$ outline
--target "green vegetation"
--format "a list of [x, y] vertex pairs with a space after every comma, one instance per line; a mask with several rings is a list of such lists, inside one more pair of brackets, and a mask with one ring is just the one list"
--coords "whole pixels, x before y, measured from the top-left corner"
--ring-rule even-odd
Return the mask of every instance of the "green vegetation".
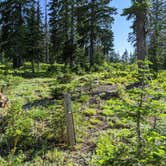
[[[165, 123], [166, 118], [165, 113], [166, 108], [165, 99], [166, 90], [165, 71], [161, 71], [157, 79], [148, 79], [151, 75], [148, 70], [141, 70], [145, 75], [138, 73], [137, 67], [133, 65], [109, 64], [105, 63], [98, 72], [91, 72], [87, 74], [78, 75], [69, 71], [67, 74], [62, 72], [63, 66], [54, 65], [55, 73], [49, 70], [50, 66], [42, 65], [39, 71], [34, 78], [29, 79], [30, 65], [26, 63], [26, 68], [13, 71], [9, 66], [1, 65], [1, 78], [5, 77], [3, 74], [8, 68], [5, 79], [1, 80], [1, 87], [5, 89], [5, 94], [9, 99], [12, 105], [8, 108], [0, 109], [0, 123], [1, 127], [0, 146], [1, 157], [0, 162], [1, 165], [34, 165], [40, 165], [43, 163], [49, 165], [53, 164], [58, 165], [80, 165], [84, 163], [88, 165], [140, 165], [164, 165], [166, 160], [165, 151], [165, 140], [166, 136]], [[76, 134], [77, 144], [73, 150], [69, 150], [66, 140], [66, 129], [64, 113], [63, 92], [70, 92], [72, 97], [72, 104]], [[141, 85], [137, 86], [134, 84], [143, 79], [146, 83], [143, 90]], [[54, 74], [61, 71], [61, 76]], [[142, 105], [139, 104], [142, 100]]]
[[[166, 38], [166, 0], [131, 0], [131, 6], [124, 9], [122, 13], [116, 13], [117, 9], [112, 6], [112, 0], [16, 0], [0, 0], [0, 7], [0, 166], [97, 166], [166, 166], [166, 160]], [[135, 48], [130, 55], [126, 47], [123, 54], [115, 53], [113, 27], [115, 13], [127, 16], [127, 20], [132, 20], [131, 32], [129, 38]]]

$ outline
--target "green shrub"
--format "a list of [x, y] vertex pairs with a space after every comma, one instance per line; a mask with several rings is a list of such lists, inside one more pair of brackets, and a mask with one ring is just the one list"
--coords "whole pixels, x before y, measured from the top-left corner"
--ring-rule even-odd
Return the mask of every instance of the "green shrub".
[[81, 95], [80, 99], [78, 100], [83, 103], [88, 102], [90, 97], [88, 96], [90, 95]]
[[[1, 153], [4, 154], [8, 153], [15, 154], [20, 150], [25, 151], [31, 149], [33, 150], [36, 146], [44, 146], [47, 142], [47, 146], [50, 140], [54, 140], [55, 142], [60, 141], [62, 141], [64, 137], [65, 128], [64, 115], [64, 111], [62, 107], [56, 107], [50, 108], [49, 112], [45, 110], [40, 110], [34, 109], [31, 111], [24, 111], [21, 109], [21, 105], [16, 102], [12, 104], [10, 109], [5, 111], [1, 119], [0, 123], [3, 124], [1, 130], [0, 129], [1, 134], [0, 139], [0, 143]], [[9, 148], [4, 148], [4, 147], [8, 147]]]
[[26, 112], [23, 112], [19, 104], [18, 103], [14, 103], [8, 111], [5, 118], [6, 122], [6, 126], [4, 126], [4, 144], [6, 141], [6, 143], [10, 150], [11, 148], [12, 153], [15, 153], [16, 150], [22, 148], [20, 149], [24, 149], [28, 146], [32, 144], [33, 137], [32, 135], [33, 119], [27, 116]]
[[84, 114], [88, 116], [91, 116], [96, 115], [96, 110], [94, 109], [89, 109], [91, 108], [84, 110]]
[[65, 68], [64, 64], [54, 64], [50, 66], [49, 66], [47, 70], [48, 74], [53, 75], [51, 76], [56, 75], [54, 76], [62, 74]]
[[110, 109], [104, 109], [102, 112], [103, 115], [108, 116], [113, 116], [114, 114], [114, 112]]
[[100, 137], [97, 143], [96, 154], [92, 157], [93, 161], [93, 164], [97, 166], [128, 166], [145, 165], [149, 165], [154, 166], [159, 165], [164, 166], [166, 159], [164, 143], [164, 140], [166, 137], [162, 136], [155, 132], [151, 132], [145, 133], [144, 138], [145, 136], [145, 141], [143, 145], [141, 147], [141, 152], [139, 153], [138, 149], [139, 149], [134, 136], [134, 134], [131, 130], [123, 129], [124, 130], [119, 130], [111, 131], [108, 133]]
[[57, 80], [59, 84], [63, 84], [70, 83], [72, 81], [73, 77], [73, 75], [71, 74], [66, 73], [66, 74], [58, 76], [57, 79]]
[[94, 125], [98, 125], [102, 123], [101, 120], [100, 120], [96, 118], [91, 118], [90, 121], [91, 124]]
[[63, 95], [65, 91], [66, 85], [62, 84], [64, 85], [60, 85], [56, 84], [58, 85], [53, 86], [51, 91], [51, 95], [55, 98], [58, 99], [62, 99], [63, 97]]

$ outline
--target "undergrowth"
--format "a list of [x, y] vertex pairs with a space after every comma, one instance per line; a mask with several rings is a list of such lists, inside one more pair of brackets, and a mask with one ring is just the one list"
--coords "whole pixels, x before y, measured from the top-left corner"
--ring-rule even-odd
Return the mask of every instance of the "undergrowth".
[[[11, 69], [10, 64], [6, 65], [0, 65], [0, 87], [5, 95], [9, 98], [11, 104], [8, 108], [0, 109], [0, 165], [4, 166], [9, 165], [44, 165], [77, 166], [85, 164], [95, 166], [104, 166], [121, 165], [125, 166], [140, 165], [157, 165], [164, 166], [166, 159], [165, 146], [166, 132], [165, 128], [166, 110], [165, 104], [166, 88], [166, 71], [161, 71], [156, 80], [151, 76], [146, 75], [146, 85], [142, 90], [139, 85], [140, 77], [137, 65], [110, 64], [105, 63], [99, 68], [88, 73], [82, 70], [74, 72], [63, 65], [58, 64], [52, 65], [41, 64], [40, 68], [36, 70], [35, 76], [31, 77], [30, 64], [27, 63], [24, 68], [16, 70]], [[66, 132], [63, 95], [66, 91], [72, 95], [72, 108], [73, 112], [77, 143], [73, 150], [69, 148], [66, 142], [67, 139]], [[138, 111], [140, 111], [140, 117], [139, 121], [140, 127], [140, 135], [138, 135]], [[141, 108], [139, 104], [141, 95], [143, 95]], [[112, 87], [116, 89], [116, 93], [112, 91]]]

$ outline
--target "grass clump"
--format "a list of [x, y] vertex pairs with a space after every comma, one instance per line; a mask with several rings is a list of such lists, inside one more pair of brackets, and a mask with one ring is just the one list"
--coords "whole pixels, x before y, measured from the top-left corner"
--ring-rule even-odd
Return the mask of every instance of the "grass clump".
[[92, 116], [96, 115], [96, 110], [91, 108], [87, 109], [84, 111], [84, 113], [87, 117], [88, 116]]
[[100, 120], [96, 118], [91, 118], [90, 121], [91, 124], [94, 125], [98, 125], [102, 123], [101, 120]]

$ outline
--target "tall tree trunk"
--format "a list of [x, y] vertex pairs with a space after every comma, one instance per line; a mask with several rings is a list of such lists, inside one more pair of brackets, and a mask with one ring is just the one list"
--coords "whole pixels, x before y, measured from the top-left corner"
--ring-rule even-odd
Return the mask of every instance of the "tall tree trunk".
[[156, 7], [155, 12], [155, 32], [154, 39], [155, 47], [154, 45], [155, 49], [155, 53], [154, 56], [153, 60], [154, 58], [153, 63], [154, 67], [153, 67], [156, 73], [157, 71], [158, 73], [159, 65], [158, 58], [156, 57], [160, 56], [160, 51], [158, 50], [160, 50], [159, 46], [160, 48], [159, 39], [160, 34], [159, 31], [159, 2], [160, 1], [156, 0], [156, 4], [158, 4], [154, 7]]
[[91, 6], [91, 10], [90, 13], [91, 11], [90, 16], [91, 14], [90, 18], [91, 16], [90, 21], [91, 26], [90, 37], [90, 69], [94, 64], [94, 42], [95, 38], [94, 34], [95, 36], [94, 31], [94, 22], [95, 16], [94, 12], [96, 12], [94, 10], [95, 0], [91, 0], [92, 5], [91, 3], [92, 8]]
[[36, 73], [35, 72], [35, 64], [33, 56], [31, 60], [31, 64], [32, 74]]
[[20, 56], [13, 56], [13, 68], [15, 69], [20, 67], [23, 66], [23, 62], [21, 57], [20, 59]]
[[146, 59], [145, 58], [147, 54], [146, 41], [146, 37], [145, 22], [145, 15], [143, 14], [139, 15], [141, 16], [137, 16], [136, 26], [136, 30], [137, 46], [137, 59], [142, 61]]
[[[73, 0], [71, 2], [71, 28], [70, 35], [71, 45], [74, 50], [74, 22], [75, 24], [74, 17], [74, 5], [75, 1]], [[73, 52], [72, 53], [70, 56], [70, 68], [74, 67], [73, 66], [74, 61]]]
[[93, 36], [93, 32], [91, 32], [90, 39], [90, 66], [91, 68], [94, 64], [94, 43]]
[[[137, 54], [137, 59], [141, 61], [144, 61], [147, 54], [146, 41], [146, 12], [142, 11], [143, 12], [138, 12], [138, 14], [136, 16], [135, 28], [136, 34]], [[139, 0], [137, 1], [141, 3], [142, 1], [143, 0]]]
[[49, 43], [48, 28], [48, 15], [47, 2], [49, 1], [45, 0], [45, 59], [46, 63], [49, 63], [50, 59], [49, 54]]
[[64, 28], [63, 26], [64, 40], [63, 55], [63, 59], [65, 63], [65, 67], [66, 66], [70, 64], [70, 54], [68, 53], [68, 49], [71, 49], [68, 47], [72, 44], [70, 44], [71, 42], [72, 41], [68, 39], [70, 39], [69, 28], [70, 28], [69, 21], [69, 13], [70, 15], [69, 8], [69, 0], [66, 0], [64, 4]]
[[[22, 66], [23, 66], [23, 60], [22, 56], [23, 58], [23, 53], [22, 48], [23, 50], [22, 45], [23, 47], [21, 40], [22, 40], [22, 38], [21, 34], [17, 34], [19, 33], [16, 34], [18, 38], [16, 39], [21, 41], [17, 41], [19, 43], [15, 43], [17, 44], [16, 46], [15, 55], [13, 55], [13, 68], [18, 68]], [[18, 23], [17, 27], [18, 25], [17, 29], [19, 31], [22, 27], [23, 23], [22, 12], [22, 6], [21, 2], [17, 5], [19, 6], [15, 9], [18, 10], [18, 20], [17, 25]]]

